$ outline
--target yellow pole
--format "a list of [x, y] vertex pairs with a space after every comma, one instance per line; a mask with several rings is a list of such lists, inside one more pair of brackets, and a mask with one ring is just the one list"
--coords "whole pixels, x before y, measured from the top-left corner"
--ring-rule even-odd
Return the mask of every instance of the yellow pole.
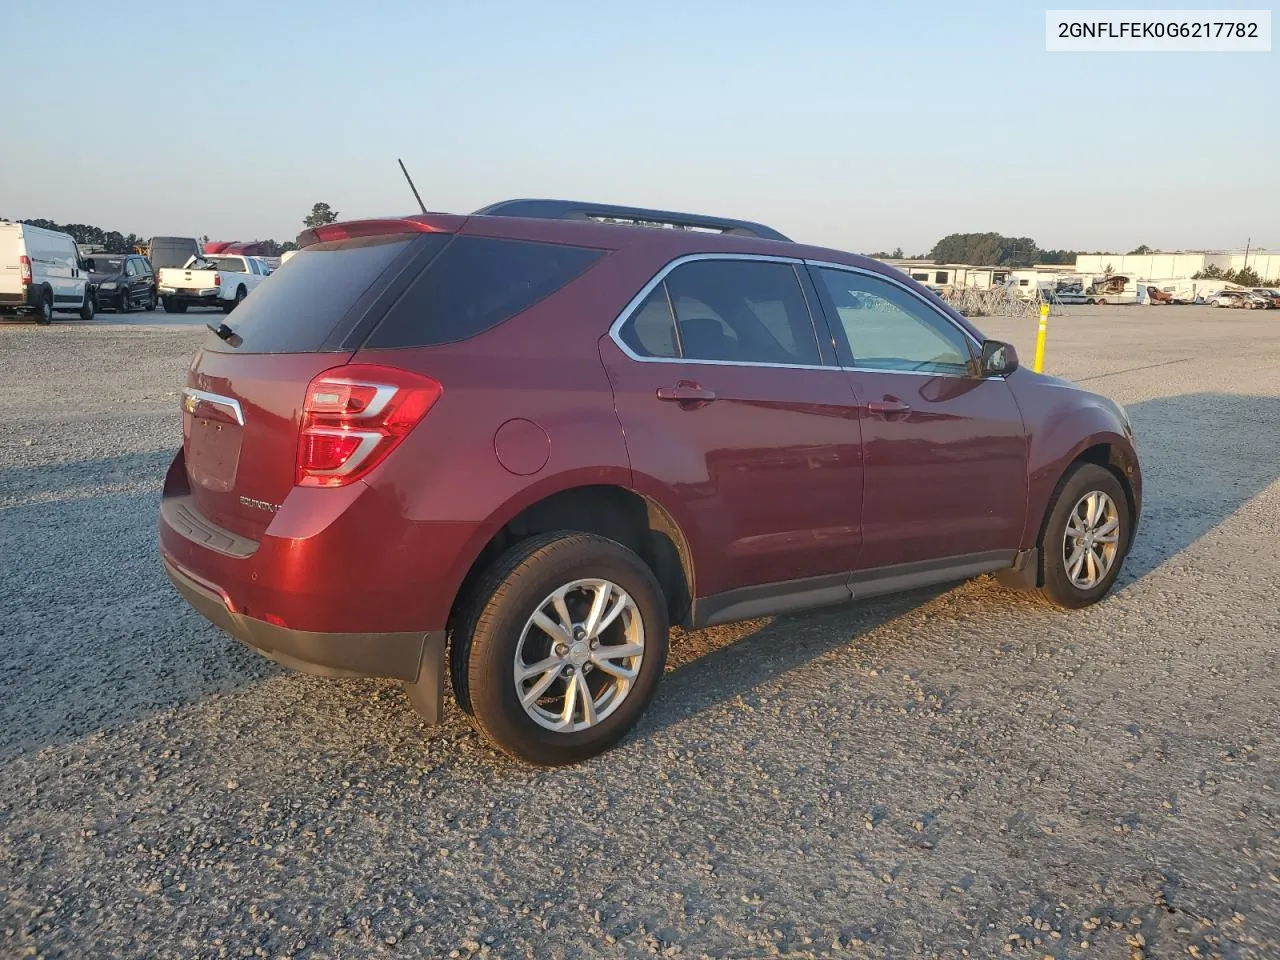
[[1038, 373], [1043, 372], [1043, 365], [1044, 351], [1047, 332], [1047, 324], [1050, 311], [1049, 303], [1041, 303], [1039, 310], [1040, 316], [1033, 369]]

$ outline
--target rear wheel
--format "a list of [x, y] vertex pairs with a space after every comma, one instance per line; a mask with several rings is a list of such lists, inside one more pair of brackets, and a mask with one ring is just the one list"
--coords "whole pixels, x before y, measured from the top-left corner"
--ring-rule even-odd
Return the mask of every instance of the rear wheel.
[[1106, 305], [1108, 301], [1104, 298], [1099, 298], [1095, 301], [1097, 305]]
[[222, 308], [225, 313], [231, 313], [241, 304], [247, 295], [246, 289], [242, 286], [238, 286], [233, 301], [222, 305]]
[[1097, 464], [1083, 463], [1072, 467], [1060, 485], [1052, 505], [1040, 544], [1042, 583], [1041, 594], [1054, 604], [1068, 608], [1080, 608], [1096, 602], [1106, 594], [1116, 580], [1129, 547], [1132, 524], [1126, 493], [1115, 475]]
[[156, 310], [158, 303], [158, 297], [154, 288], [152, 288], [149, 293], [149, 297], [145, 305], [145, 310], [148, 312], [152, 312]]
[[187, 312], [187, 304], [179, 302], [172, 298], [164, 298], [163, 303], [165, 313], [180, 314]]
[[47, 288], [42, 288], [40, 300], [36, 314], [36, 323], [40, 325], [46, 325], [51, 324], [53, 317], [53, 296], [51, 290]]
[[665, 665], [668, 642], [667, 606], [652, 571], [635, 553], [613, 541], [590, 534], [564, 532], [527, 539], [500, 557], [476, 589], [474, 605], [453, 637], [452, 673], [456, 696], [475, 727], [510, 755], [535, 765], [552, 766], [577, 762], [610, 748], [635, 724], [651, 700]]

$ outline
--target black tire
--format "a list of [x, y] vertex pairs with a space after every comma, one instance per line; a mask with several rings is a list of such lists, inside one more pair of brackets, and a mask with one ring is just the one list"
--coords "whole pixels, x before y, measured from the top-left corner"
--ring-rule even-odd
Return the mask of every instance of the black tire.
[[78, 312], [80, 319], [84, 322], [89, 322], [93, 320], [96, 312], [95, 295], [92, 290], [87, 287], [86, 288], [82, 305]]
[[244, 286], [238, 286], [236, 291], [234, 300], [227, 304], [222, 305], [223, 312], [228, 314], [234, 311], [243, 301], [248, 294]]
[[[474, 726], [510, 756], [538, 766], [556, 766], [578, 762], [610, 748], [633, 727], [651, 701], [664, 669], [668, 647], [668, 623], [665, 599], [653, 572], [635, 553], [615, 541], [591, 534], [564, 531], [531, 538], [513, 546], [481, 577], [472, 595], [475, 599], [452, 638], [451, 672], [456, 698]], [[586, 577], [607, 580], [624, 590], [633, 600], [643, 632], [644, 654], [631, 686], [614, 711], [593, 726], [575, 732], [558, 732], [539, 725], [520, 703], [512, 673], [523, 627], [541, 602], [560, 587]]]
[[152, 288], [149, 293], [149, 298], [144, 308], [146, 312], [153, 312], [157, 309], [158, 303], [158, 296], [154, 288]]
[[171, 298], [165, 298], [163, 302], [164, 308], [166, 313], [177, 314], [184, 314], [187, 310], [187, 304], [175, 300]]
[[121, 290], [118, 301], [116, 305], [117, 312], [124, 314], [130, 313], [131, 307], [131, 303], [128, 288]]
[[[1059, 484], [1051, 504], [1040, 542], [1041, 584], [1039, 591], [1042, 597], [1057, 606], [1072, 609], [1082, 608], [1097, 602], [1110, 590], [1119, 574], [1129, 549], [1132, 532], [1132, 520], [1128, 499], [1118, 477], [1108, 469], [1093, 463], [1077, 463], [1068, 470]], [[1104, 494], [1114, 506], [1118, 523], [1115, 533], [1115, 553], [1104, 575], [1088, 588], [1075, 584], [1068, 573], [1067, 526], [1074, 510], [1093, 492]]]
[[39, 325], [48, 325], [52, 323], [53, 317], [53, 297], [52, 292], [48, 287], [42, 288], [42, 292], [35, 316], [35, 322]]

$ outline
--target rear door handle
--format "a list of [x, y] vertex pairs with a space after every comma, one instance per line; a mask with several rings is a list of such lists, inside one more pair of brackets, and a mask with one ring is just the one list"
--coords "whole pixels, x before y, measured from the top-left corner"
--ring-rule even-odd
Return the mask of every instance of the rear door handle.
[[683, 404], [699, 404], [708, 403], [716, 399], [715, 392], [705, 388], [693, 381], [682, 380], [670, 386], [658, 387], [656, 394], [659, 400], [675, 402]]
[[866, 406], [869, 413], [885, 416], [906, 413], [911, 409], [909, 405], [895, 398], [887, 398], [882, 400], [868, 402]]

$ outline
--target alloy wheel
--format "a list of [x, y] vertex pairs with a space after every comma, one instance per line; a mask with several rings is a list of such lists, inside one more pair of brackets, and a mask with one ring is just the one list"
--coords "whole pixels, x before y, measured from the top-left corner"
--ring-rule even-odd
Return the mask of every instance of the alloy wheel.
[[515, 652], [513, 677], [517, 698], [530, 718], [546, 729], [566, 733], [590, 729], [614, 713], [632, 691], [645, 654], [644, 624], [635, 601], [619, 585], [604, 579], [581, 579], [563, 585], [545, 598], [526, 621]]
[[1074, 586], [1083, 590], [1092, 589], [1109, 574], [1118, 554], [1120, 530], [1119, 510], [1110, 496], [1102, 491], [1094, 490], [1081, 497], [1068, 516], [1063, 542], [1062, 557], [1067, 576]]

